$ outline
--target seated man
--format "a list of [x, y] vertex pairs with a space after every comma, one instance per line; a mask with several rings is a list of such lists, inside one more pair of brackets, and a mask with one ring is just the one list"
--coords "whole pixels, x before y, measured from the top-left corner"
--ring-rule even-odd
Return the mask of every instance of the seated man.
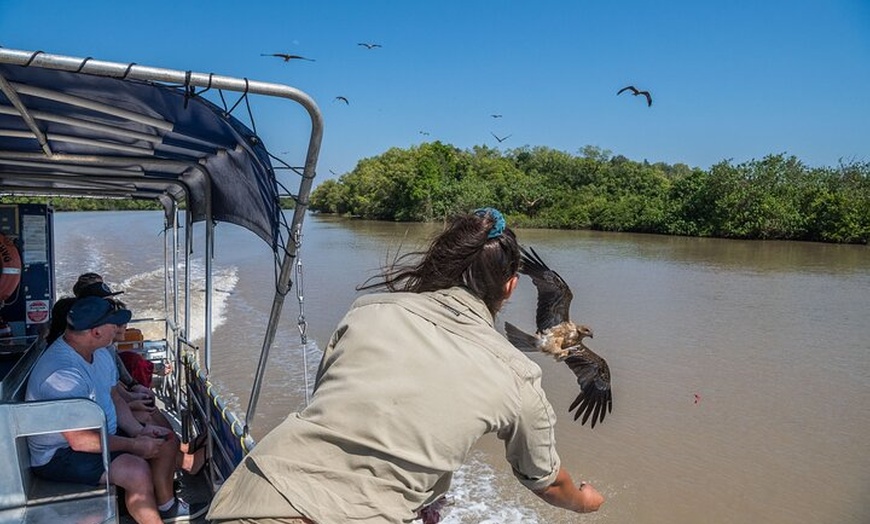
[[67, 329], [44, 353], [35, 365], [28, 382], [26, 400], [41, 400], [82, 397], [92, 399], [102, 407], [107, 417], [111, 461], [108, 473], [103, 470], [99, 432], [91, 429], [28, 437], [33, 472], [39, 476], [53, 480], [99, 485], [108, 481], [125, 489], [127, 510], [138, 523], [151, 523], [187, 521], [205, 512], [205, 507], [192, 507], [174, 496], [172, 485], [177, 446], [172, 433], [165, 428], [140, 424], [127, 413], [117, 414], [113, 400], [111, 377], [105, 370], [114, 367], [111, 355], [102, 348], [110, 344], [119, 326], [128, 322], [131, 316], [129, 311], [116, 308], [100, 297], [86, 297], [75, 301], [67, 314]]

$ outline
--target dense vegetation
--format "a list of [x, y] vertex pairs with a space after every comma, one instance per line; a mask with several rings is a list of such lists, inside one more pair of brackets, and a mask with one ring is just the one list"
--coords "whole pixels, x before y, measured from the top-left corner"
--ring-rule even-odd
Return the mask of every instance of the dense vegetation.
[[43, 204], [48, 202], [55, 211], [94, 211], [117, 210], [154, 210], [163, 209], [159, 202], [152, 200], [110, 199], [100, 198], [42, 197], [9, 196], [2, 198], [3, 203], [36, 203]]
[[835, 167], [809, 168], [793, 156], [775, 155], [737, 165], [725, 160], [707, 170], [676, 164], [636, 162], [589, 145], [574, 155], [544, 147], [520, 148], [503, 152], [485, 146], [464, 151], [436, 141], [407, 149], [392, 148], [379, 156], [360, 161], [353, 171], [321, 183], [311, 195], [311, 210], [379, 220], [410, 221], [433, 221], [454, 213], [483, 206], [495, 206], [504, 212], [514, 226], [636, 232], [752, 239], [783, 239], [866, 244], [870, 238], [870, 163], [852, 162]]

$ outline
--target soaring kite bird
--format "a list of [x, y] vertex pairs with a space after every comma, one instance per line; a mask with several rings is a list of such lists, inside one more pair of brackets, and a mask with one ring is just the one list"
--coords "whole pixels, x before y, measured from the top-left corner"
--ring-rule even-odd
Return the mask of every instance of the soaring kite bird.
[[367, 49], [379, 48], [382, 47], [380, 44], [372, 43], [367, 43], [363, 42], [356, 45], [360, 46], [364, 46]]
[[633, 86], [629, 85], [619, 90], [617, 94], [618, 95], [627, 90], [630, 90], [634, 96], [643, 95], [647, 98], [648, 108], [652, 103], [652, 99], [650, 93], [647, 91], [641, 91], [637, 89]]
[[261, 54], [261, 56], [270, 56], [282, 58], [285, 63], [293, 59], [312, 61], [312, 62], [316, 60], [308, 58], [302, 56], [282, 53], [273, 53], [269, 54]]
[[573, 293], [559, 274], [549, 268], [532, 248], [527, 251], [521, 247], [522, 255], [520, 273], [530, 276], [538, 291], [536, 315], [537, 333], [533, 335], [524, 332], [510, 323], [505, 323], [506, 334], [509, 341], [521, 351], [531, 352], [540, 351], [551, 355], [558, 361], [564, 361], [575, 374], [581, 391], [569, 407], [569, 412], [577, 410], [574, 414], [574, 421], [582, 415], [581, 426], [591, 417], [591, 427], [604, 420], [606, 413], [612, 412], [612, 394], [609, 368], [605, 360], [585, 345], [583, 339], [594, 335], [588, 326], [576, 324], [568, 319]]
[[343, 96], [337, 96], [333, 99], [336, 101], [344, 102], [347, 105], [349, 105], [349, 102], [347, 98]]
[[501, 143], [511, 137], [513, 135], [508, 135], [504, 137], [500, 137], [491, 132], [492, 136], [500, 143]]

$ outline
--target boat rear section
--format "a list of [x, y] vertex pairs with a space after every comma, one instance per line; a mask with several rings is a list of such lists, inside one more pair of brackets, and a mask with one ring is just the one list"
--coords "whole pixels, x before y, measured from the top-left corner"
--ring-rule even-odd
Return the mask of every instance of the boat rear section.
[[[159, 325], [144, 338], [133, 337], [125, 348], [156, 364], [153, 385], [159, 404], [183, 443], [206, 448], [207, 463], [197, 475], [180, 474], [175, 484], [188, 502], [207, 502], [255, 443], [248, 429], [254, 422], [259, 393], [286, 295], [290, 291], [322, 137], [323, 121], [318, 107], [307, 94], [285, 85], [200, 73], [0, 48], [0, 325], [0, 454], [8, 459], [0, 462], [0, 522], [128, 522], [115, 486], [89, 486], [43, 481], [32, 474], [26, 438], [31, 435], [89, 429], [101, 432], [104, 465], [109, 462], [105, 416], [88, 398], [25, 402], [24, 395], [31, 368], [46, 348], [46, 337], [58, 291], [54, 248], [53, 197], [150, 201], [163, 211], [163, 295], [159, 318], [132, 319]], [[248, 346], [260, 354], [245, 414], [234, 413], [212, 382], [212, 309], [215, 224], [230, 222], [260, 237], [270, 248], [276, 276], [271, 312], [264, 326], [245, 325], [255, 339]], [[271, 154], [265, 145], [272, 142], [256, 134], [250, 98], [282, 99], [305, 109], [302, 121], [309, 129], [307, 144], [272, 146], [300, 152], [295, 162]], [[204, 275], [195, 279], [189, 269], [194, 251], [205, 261]], [[204, 307], [201, 326], [191, 326], [193, 297]], [[294, 210], [286, 216], [281, 205], [291, 201]], [[237, 100], [230, 108], [226, 101], [232, 94]], [[192, 341], [191, 332], [204, 333]]]

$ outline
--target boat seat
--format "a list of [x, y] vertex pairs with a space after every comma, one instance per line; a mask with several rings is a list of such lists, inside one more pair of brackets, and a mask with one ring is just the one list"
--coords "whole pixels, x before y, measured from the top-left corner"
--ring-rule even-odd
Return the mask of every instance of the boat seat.
[[0, 456], [6, 456], [6, 460], [0, 461], [0, 523], [10, 522], [49, 523], [79, 521], [81, 516], [87, 515], [89, 522], [117, 522], [117, 504], [114, 487], [110, 485], [96, 486], [47, 481], [32, 476], [26, 437], [32, 435], [99, 428], [103, 445], [103, 460], [108, 464], [108, 436], [105, 416], [99, 405], [89, 399], [65, 399], [45, 401], [0, 403]]

